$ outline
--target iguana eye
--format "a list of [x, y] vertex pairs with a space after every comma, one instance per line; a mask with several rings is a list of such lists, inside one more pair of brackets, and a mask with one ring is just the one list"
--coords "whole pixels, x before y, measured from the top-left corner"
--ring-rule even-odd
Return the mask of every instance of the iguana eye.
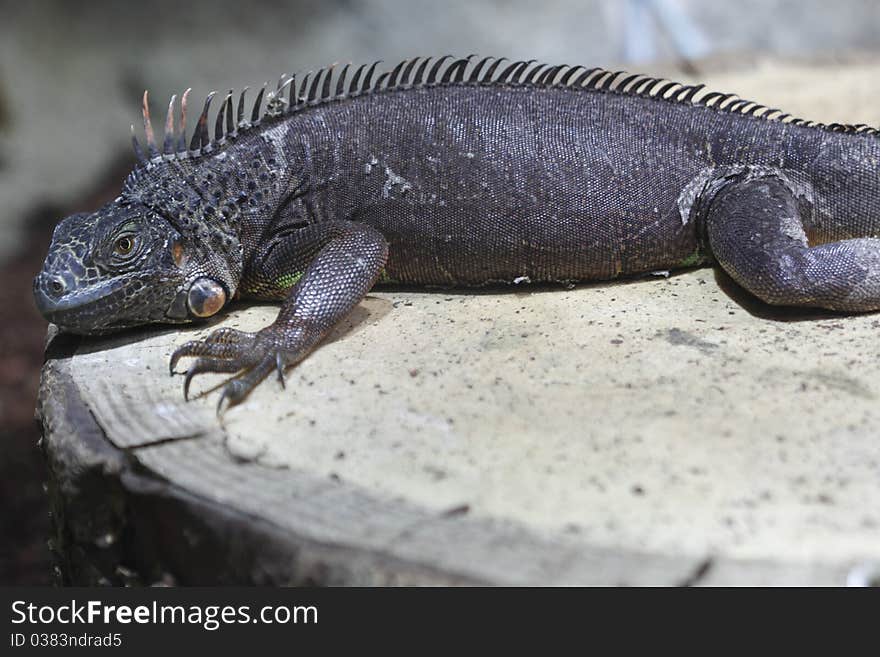
[[133, 250], [135, 246], [135, 239], [131, 236], [122, 236], [116, 240], [114, 248], [114, 253], [121, 256], [129, 255]]

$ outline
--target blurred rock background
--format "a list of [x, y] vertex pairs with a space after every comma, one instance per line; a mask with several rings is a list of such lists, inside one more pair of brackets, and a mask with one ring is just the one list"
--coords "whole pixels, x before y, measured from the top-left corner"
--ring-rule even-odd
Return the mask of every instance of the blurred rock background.
[[741, 0], [725, 3], [702, 0], [546, 0], [542, 2], [474, 0], [293, 0], [116, 2], [46, 0], [30, 2], [0, 2], [0, 359], [0, 584], [50, 583], [52, 576], [47, 542], [48, 522], [42, 484], [46, 477], [32, 417], [46, 326], [31, 304], [30, 280], [39, 267], [55, 222], [69, 212], [92, 209], [115, 196], [132, 163], [128, 125], [139, 123], [139, 97], [150, 88], [156, 113], [170, 95], [192, 85], [195, 100], [211, 90], [256, 86], [285, 72], [308, 70], [336, 61], [396, 60], [422, 54], [493, 54], [512, 58], [601, 65], [679, 76], [749, 66], [766, 57], [825, 62], [872, 56], [880, 47], [880, 3], [876, 0]]

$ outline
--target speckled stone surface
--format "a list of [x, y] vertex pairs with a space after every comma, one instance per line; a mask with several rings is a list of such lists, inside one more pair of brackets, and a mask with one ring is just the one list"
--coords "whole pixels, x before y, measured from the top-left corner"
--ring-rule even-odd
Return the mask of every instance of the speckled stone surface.
[[[720, 551], [738, 556], [817, 559], [880, 557], [880, 411], [878, 405], [877, 317], [830, 316], [812, 321], [775, 321], [753, 316], [719, 290], [711, 269], [665, 279], [619, 285], [493, 295], [388, 293], [373, 295], [363, 306], [370, 313], [344, 337], [325, 346], [293, 372], [286, 391], [271, 381], [225, 417], [231, 453], [269, 465], [305, 468], [439, 510], [467, 504], [472, 513], [508, 517], [544, 532], [574, 532], [602, 545], [651, 551], [702, 553]], [[272, 311], [250, 310], [233, 323], [252, 328], [269, 320]]]
[[[774, 312], [721, 289], [712, 270], [706, 268], [671, 277], [571, 289], [525, 288], [496, 295], [375, 291], [330, 341], [290, 373], [286, 390], [269, 380], [244, 403], [226, 413], [221, 430], [229, 463], [251, 463], [277, 474], [289, 470], [354, 485], [388, 500], [405, 500], [432, 513], [466, 506], [471, 517], [503, 518], [549, 539], [558, 536], [599, 547], [654, 554], [856, 565], [880, 556], [880, 454], [876, 349], [877, 317]], [[217, 392], [183, 406], [179, 380], [161, 374], [173, 346], [207, 332], [205, 328], [181, 333], [164, 331], [146, 340], [94, 351], [90, 342], [73, 358], [77, 382], [91, 399], [137, 400], [148, 414], [220, 429], [212, 415]], [[251, 330], [272, 320], [272, 306], [256, 306], [233, 313], [223, 324]], [[140, 425], [135, 444], [168, 439], [162, 430]], [[106, 380], [107, 362], [116, 362], [112, 384]], [[98, 403], [97, 420], [114, 434]], [[198, 389], [205, 390], [222, 379], [208, 377]], [[181, 435], [194, 430], [185, 422]]]

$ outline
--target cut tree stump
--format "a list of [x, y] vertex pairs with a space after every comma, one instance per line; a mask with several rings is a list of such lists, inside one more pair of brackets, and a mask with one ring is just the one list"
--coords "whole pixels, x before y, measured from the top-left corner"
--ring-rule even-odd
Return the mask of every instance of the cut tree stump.
[[[743, 294], [723, 276], [705, 268], [673, 276], [571, 289], [526, 287], [499, 293], [374, 291], [320, 348], [288, 374], [286, 391], [270, 378], [243, 403], [217, 418], [217, 391], [185, 403], [181, 376], [169, 377], [167, 360], [175, 347], [223, 325], [253, 330], [271, 322], [276, 307], [239, 305], [212, 325], [152, 328], [94, 340], [57, 336], [50, 342], [39, 397], [60, 580], [72, 584], [832, 584], [877, 582], [880, 557], [880, 456], [878, 396], [877, 317], [771, 310]], [[776, 68], [737, 78], [729, 73], [715, 87], [735, 89], [812, 118], [879, 124], [877, 93], [853, 105], [848, 84], [875, 80], [877, 66], [839, 69]], [[796, 83], [773, 96], [770, 81], [808, 79], [815, 97], [812, 113]], [[830, 97], [837, 97], [835, 117], [819, 112]], [[195, 382], [194, 392], [204, 392], [223, 378]]]

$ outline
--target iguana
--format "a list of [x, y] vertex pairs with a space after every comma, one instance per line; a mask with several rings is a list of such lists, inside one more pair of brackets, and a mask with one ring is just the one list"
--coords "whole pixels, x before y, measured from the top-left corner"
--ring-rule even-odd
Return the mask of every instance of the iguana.
[[747, 290], [768, 303], [860, 312], [880, 309], [880, 141], [876, 128], [804, 121], [762, 105], [693, 85], [603, 69], [445, 56], [409, 59], [376, 77], [377, 65], [324, 69], [301, 78], [282, 76], [274, 91], [261, 90], [248, 116], [244, 96], [225, 95], [209, 135], [209, 94], [189, 145], [185, 145], [187, 92], [175, 127], [176, 98], [169, 103], [162, 150], [155, 141], [146, 92], [142, 101], [147, 153], [132, 136], [138, 161], [120, 196], [95, 212], [67, 217], [57, 225], [44, 266], [33, 284], [37, 306], [48, 320], [73, 333], [95, 334], [152, 322], [186, 322], [213, 315], [236, 296], [282, 301], [276, 321], [254, 334], [223, 327], [174, 351], [170, 370], [184, 357], [196, 357], [185, 374], [184, 395], [194, 375], [205, 372], [230, 373], [217, 405], [238, 403], [266, 376], [298, 362], [380, 281], [425, 286], [482, 286], [495, 283], [594, 281], [716, 262]]

